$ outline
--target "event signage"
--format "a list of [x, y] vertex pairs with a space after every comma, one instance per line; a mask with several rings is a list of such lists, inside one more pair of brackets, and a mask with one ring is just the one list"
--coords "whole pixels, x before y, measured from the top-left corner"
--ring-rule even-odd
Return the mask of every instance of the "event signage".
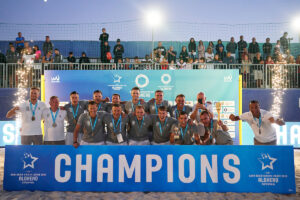
[[54, 191], [103, 191], [124, 192], [137, 191], [188, 192], [261, 192], [284, 193], [296, 193], [293, 151], [293, 146], [174, 146], [170, 145], [160, 146], [80, 146], [76, 149], [72, 146], [48, 146], [6, 146], [5, 157], [4, 190], [31, 190]]

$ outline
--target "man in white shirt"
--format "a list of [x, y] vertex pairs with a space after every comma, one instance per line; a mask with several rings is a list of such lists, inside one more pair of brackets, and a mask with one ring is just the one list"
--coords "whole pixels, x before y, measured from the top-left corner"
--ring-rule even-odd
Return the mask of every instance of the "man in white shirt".
[[49, 104], [50, 104], [50, 108], [48, 109], [44, 109], [42, 116], [44, 120], [44, 144], [47, 145], [63, 145], [65, 144], [64, 125], [64, 119], [66, 118], [67, 112], [64, 110], [60, 110], [59, 107], [59, 98], [56, 96], [51, 96]]
[[40, 89], [36, 87], [32, 87], [30, 90], [30, 99], [24, 102], [8, 111], [7, 115], [6, 116], [7, 118], [11, 118], [20, 113], [21, 115], [21, 127], [20, 131], [21, 139], [21, 144], [24, 145], [41, 145], [43, 142], [43, 138], [42, 134], [41, 125], [42, 113], [45, 108], [46, 110], [46, 105], [45, 103], [38, 100], [40, 93]]
[[241, 120], [245, 121], [249, 124], [252, 129], [255, 136], [254, 137], [254, 144], [257, 145], [276, 145], [277, 143], [276, 130], [271, 124], [275, 123], [281, 126], [285, 124], [286, 123], [282, 120], [274, 117], [271, 113], [260, 108], [259, 102], [255, 100], [252, 100], [249, 105], [249, 108], [250, 112], [243, 113], [241, 116], [236, 116], [232, 114], [229, 116], [230, 120], [235, 121]]

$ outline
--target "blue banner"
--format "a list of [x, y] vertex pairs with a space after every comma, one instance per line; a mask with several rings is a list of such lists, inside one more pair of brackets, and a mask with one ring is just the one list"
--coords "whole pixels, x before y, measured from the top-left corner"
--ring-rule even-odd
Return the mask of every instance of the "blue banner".
[[293, 150], [293, 146], [81, 146], [77, 149], [71, 146], [6, 146], [4, 176], [4, 190], [32, 190], [55, 191], [109, 191], [118, 192], [143, 191], [182, 192], [253, 192], [296, 193]]
[[0, 146], [11, 145], [15, 145], [20, 144], [20, 133], [19, 128], [20, 130], [20, 125], [15, 121], [0, 121]]
[[[140, 97], [147, 101], [154, 97], [155, 90], [164, 90], [164, 99], [169, 101], [173, 105], [177, 94], [184, 94], [186, 98], [187, 104], [193, 106], [197, 101], [197, 94], [201, 91], [205, 93], [207, 100], [213, 103], [221, 102], [222, 106], [220, 117], [229, 128], [229, 132], [234, 141], [234, 144], [239, 144], [238, 122], [233, 122], [229, 120], [229, 115], [233, 113], [237, 115], [239, 107], [239, 70], [87, 70], [83, 71], [75, 70], [52, 70], [50, 71], [45, 71], [45, 85], [46, 103], [54, 95], [59, 97], [61, 102], [69, 102], [69, 96], [70, 92], [76, 90], [79, 94], [81, 99], [92, 99], [93, 91], [98, 89], [102, 91], [104, 97], [111, 97], [115, 93], [120, 94], [122, 101], [131, 100], [130, 92], [132, 88], [138, 86], [141, 91]], [[217, 113], [214, 107], [214, 115], [217, 119]]]

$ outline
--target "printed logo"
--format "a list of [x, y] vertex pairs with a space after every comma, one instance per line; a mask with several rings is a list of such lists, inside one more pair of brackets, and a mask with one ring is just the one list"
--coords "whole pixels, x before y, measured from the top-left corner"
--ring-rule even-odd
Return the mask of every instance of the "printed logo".
[[51, 83], [60, 83], [60, 76], [58, 75], [54, 77], [51, 77]]
[[161, 82], [164, 84], [169, 84], [171, 81], [171, 76], [168, 74], [163, 74], [161, 77]]
[[23, 162], [24, 164], [23, 169], [27, 169], [25, 168], [30, 167], [33, 169], [34, 169], [34, 164], [38, 158], [36, 157], [34, 157], [30, 154], [32, 153], [25, 153], [24, 155]]
[[224, 82], [232, 82], [232, 75], [229, 75], [227, 76], [224, 77]]
[[258, 158], [259, 162], [261, 162], [262, 166], [262, 170], [266, 169], [267, 168], [271, 169], [272, 171], [273, 169], [273, 163], [277, 160], [276, 158], [272, 158], [269, 154], [261, 154], [261, 157]]
[[[139, 88], [143, 88], [147, 86], [149, 83], [149, 79], [146, 75], [142, 74], [139, 74], [136, 78], [135, 80], [136, 84]], [[144, 83], [141, 84], [140, 81], [140, 79], [144, 79]]]
[[114, 75], [113, 76], [114, 83], [120, 83], [120, 82], [122, 78], [120, 75], [116, 74]]

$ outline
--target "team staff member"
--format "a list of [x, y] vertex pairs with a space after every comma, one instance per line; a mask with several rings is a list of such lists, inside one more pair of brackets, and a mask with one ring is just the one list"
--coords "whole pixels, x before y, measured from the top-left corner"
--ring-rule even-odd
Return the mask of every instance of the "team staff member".
[[200, 144], [200, 138], [196, 128], [195, 125], [189, 125], [188, 122], [188, 115], [186, 112], [182, 111], [179, 114], [178, 119], [178, 123], [173, 125], [171, 130], [170, 141], [171, 144], [190, 145], [195, 144], [193, 143]]
[[155, 93], [155, 98], [150, 100], [147, 104], [147, 108], [146, 111], [151, 114], [158, 114], [158, 108], [161, 106], [165, 106], [168, 112], [169, 111], [171, 110], [169, 105], [168, 101], [164, 100], [163, 99], [164, 94], [162, 90], [156, 90]]
[[129, 114], [135, 111], [135, 109], [138, 105], [142, 105], [145, 109], [146, 108], [146, 104], [143, 99], [138, 98], [140, 97], [140, 89], [138, 87], [134, 87], [133, 89], [132, 87], [131, 93], [132, 99], [131, 101], [127, 101], [125, 104], [125, 110], [126, 114]]
[[109, 113], [105, 114], [104, 119], [103, 121], [107, 128], [107, 132], [106, 143], [108, 145], [127, 145], [127, 137], [126, 128], [128, 125], [128, 121], [129, 121], [127, 116], [122, 117], [122, 110], [121, 105], [117, 104], [113, 104], [112, 107], [112, 114]]
[[150, 145], [150, 136], [152, 135], [151, 131], [152, 125], [152, 120], [150, 116], [146, 115], [145, 116], [145, 111], [143, 106], [142, 105], [138, 105], [137, 107], [136, 105], [135, 114], [131, 113], [128, 117], [129, 117], [129, 131], [128, 133], [129, 145]]
[[255, 136], [254, 137], [254, 144], [257, 145], [276, 145], [277, 143], [276, 130], [271, 124], [275, 123], [281, 126], [285, 124], [284, 120], [278, 119], [277, 119], [269, 112], [260, 108], [259, 102], [255, 100], [251, 100], [253, 101], [250, 101], [249, 108], [250, 112], [243, 113], [241, 116], [236, 116], [232, 114], [229, 116], [230, 120], [234, 121], [243, 120], [247, 122], [250, 126], [252, 129]]
[[175, 100], [176, 104], [177, 105], [172, 106], [170, 116], [171, 114], [171, 117], [178, 119], [180, 112], [183, 111], [189, 116], [189, 115], [192, 111], [192, 107], [191, 107], [187, 105], [185, 105], [185, 96], [182, 94], [178, 94], [180, 95], [177, 95]]
[[205, 93], [201, 92], [197, 94], [197, 102], [194, 106], [193, 108], [193, 112], [191, 113], [190, 117], [192, 120], [196, 120], [197, 124], [200, 122], [201, 122], [200, 117], [200, 113], [203, 111], [208, 111], [211, 119], [212, 117], [213, 119], [213, 110], [212, 103], [210, 101], [206, 101]]
[[[228, 127], [225, 125], [223, 123], [220, 119], [220, 121], [214, 120], [210, 117], [210, 113], [207, 111], [202, 111], [200, 115], [200, 117], [201, 121], [204, 126], [205, 133], [203, 139], [204, 140], [200, 140], [200, 144], [207, 144], [226, 145], [233, 145], [233, 141], [229, 133], [228, 132]], [[218, 130], [218, 125], [220, 126], [220, 130]]]
[[152, 118], [153, 136], [153, 140], [152, 144], [155, 145], [166, 145], [170, 144], [169, 139], [170, 141], [170, 137], [172, 125], [177, 123], [177, 121], [176, 119], [171, 117], [167, 117], [167, 108], [164, 106], [160, 106], [158, 109], [158, 115], [153, 115]]
[[8, 111], [7, 115], [6, 116], [7, 118], [11, 118], [20, 112], [21, 116], [21, 127], [20, 131], [21, 139], [21, 144], [26, 145], [41, 145], [43, 142], [43, 138], [42, 134], [41, 125], [42, 114], [43, 110], [47, 108], [45, 103], [38, 100], [40, 93], [40, 89], [36, 87], [32, 87], [30, 90], [30, 99], [24, 102]]
[[106, 103], [105, 106], [104, 110], [109, 113], [113, 112], [112, 111], [112, 108], [114, 104], [120, 104], [122, 111], [125, 111], [125, 107], [124, 104], [121, 104], [121, 99], [119, 94], [113, 94], [112, 97], [112, 102], [110, 103]]
[[81, 114], [76, 125], [74, 132], [73, 143], [73, 145], [76, 149], [79, 145], [78, 140], [78, 134], [81, 129], [82, 126], [83, 129], [83, 134], [81, 142], [80, 140], [80, 145], [104, 145], [105, 143], [105, 136], [103, 124], [103, 120], [105, 113], [106, 112], [100, 111], [97, 112], [97, 105], [94, 101], [90, 101], [88, 104], [88, 113], [85, 113]]
[[44, 120], [44, 144], [47, 145], [63, 145], [65, 144], [64, 125], [64, 119], [66, 118], [67, 112], [64, 110], [60, 110], [59, 105], [59, 98], [56, 96], [51, 96], [49, 104], [50, 104], [50, 108], [48, 109], [44, 109], [42, 116]]
[[[88, 101], [79, 101], [79, 94], [75, 91], [74, 91], [70, 93], [70, 100], [71, 102], [65, 105], [64, 108], [66, 110], [67, 114], [67, 119], [68, 123], [67, 127], [66, 140], [65, 139], [66, 145], [72, 145], [73, 143], [73, 134], [78, 120], [80, 115], [87, 109]], [[82, 130], [79, 130], [78, 138], [78, 142], [82, 141], [81, 140], [82, 134]]]

